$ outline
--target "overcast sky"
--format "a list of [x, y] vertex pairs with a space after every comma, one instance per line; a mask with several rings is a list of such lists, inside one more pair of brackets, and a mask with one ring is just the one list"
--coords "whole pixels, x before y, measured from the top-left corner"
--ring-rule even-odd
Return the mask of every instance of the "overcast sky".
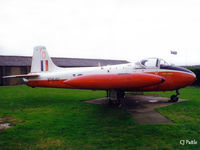
[[[0, 0], [0, 55], [13, 55], [32, 56], [34, 46], [41, 45], [45, 45], [51, 57], [59, 57], [92, 58], [109, 59], [121, 59], [130, 61], [150, 57], [161, 57], [174, 64], [181, 65], [200, 64], [200, 0], [104, 0], [17, 0]], [[170, 50], [178, 51], [178, 55], [171, 55]]]

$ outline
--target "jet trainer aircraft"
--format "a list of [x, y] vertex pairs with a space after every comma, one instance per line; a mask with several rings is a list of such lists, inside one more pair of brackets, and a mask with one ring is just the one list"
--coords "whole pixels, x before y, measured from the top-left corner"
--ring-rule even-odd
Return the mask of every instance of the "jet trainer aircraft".
[[162, 59], [158, 58], [153, 58], [145, 59], [139, 62], [108, 66], [91, 67], [71, 68], [61, 68], [55, 65], [49, 56], [44, 46], [38, 46], [34, 48], [32, 60], [31, 71], [29, 74], [23, 75], [16, 75], [6, 76], [3, 78], [23, 78], [27, 85], [31, 87], [46, 87], [63, 88], [82, 89], [103, 90], [107, 90], [107, 97], [109, 97], [109, 100], [117, 100], [120, 104], [120, 99], [124, 99], [125, 91], [165, 91], [176, 90], [176, 95], [171, 95], [171, 101], [174, 102], [178, 101], [179, 89], [189, 85], [193, 83], [196, 78], [195, 74], [189, 70], [181, 67], [170, 65]]

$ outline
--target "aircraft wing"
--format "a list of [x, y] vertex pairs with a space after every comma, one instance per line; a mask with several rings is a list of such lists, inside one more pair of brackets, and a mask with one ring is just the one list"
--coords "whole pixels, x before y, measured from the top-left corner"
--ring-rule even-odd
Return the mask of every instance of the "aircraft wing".
[[35, 77], [39, 77], [39, 75], [37, 74], [23, 74], [21, 75], [17, 75], [5, 76], [2, 78], [24, 78]]
[[66, 79], [63, 83], [73, 87], [75, 88], [88, 89], [129, 89], [138, 88], [155, 85], [159, 84], [165, 81], [166, 80], [162, 77], [157, 75], [145, 73], [121, 73], [117, 74], [101, 74], [89, 75], [85, 75], [77, 77], [67, 80]]

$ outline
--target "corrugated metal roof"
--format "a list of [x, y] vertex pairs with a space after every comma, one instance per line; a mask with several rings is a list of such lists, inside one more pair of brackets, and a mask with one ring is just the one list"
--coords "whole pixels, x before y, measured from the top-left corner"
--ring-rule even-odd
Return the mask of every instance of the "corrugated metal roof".
[[[99, 62], [102, 66], [109, 65], [119, 64], [128, 63], [128, 61], [122, 60], [115, 60], [97, 59], [89, 59], [71, 58], [62, 58], [52, 57], [53, 62], [58, 66], [65, 67], [85, 67], [94, 66], [98, 66], [98, 64]], [[32, 57], [24, 56], [6, 56], [0, 55], [0, 66], [31, 66], [31, 61]]]

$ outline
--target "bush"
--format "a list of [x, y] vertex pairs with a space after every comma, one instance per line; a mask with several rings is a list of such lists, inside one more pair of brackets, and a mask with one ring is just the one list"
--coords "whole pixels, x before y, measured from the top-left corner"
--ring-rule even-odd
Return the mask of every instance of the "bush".
[[196, 86], [200, 86], [200, 68], [187, 67], [189, 68], [187, 69], [189, 69], [193, 72], [194, 72], [196, 76], [196, 80], [192, 85]]

